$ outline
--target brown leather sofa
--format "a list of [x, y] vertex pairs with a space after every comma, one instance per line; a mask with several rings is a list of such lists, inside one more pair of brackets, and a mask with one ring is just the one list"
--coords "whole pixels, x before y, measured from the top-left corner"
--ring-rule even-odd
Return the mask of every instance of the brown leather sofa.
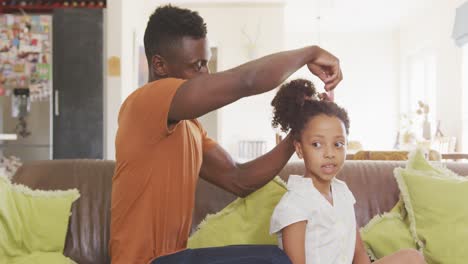
[[[80, 264], [99, 264], [110, 263], [108, 251], [111, 191], [111, 179], [114, 169], [114, 161], [86, 160], [55, 160], [53, 161], [37, 161], [24, 164], [14, 176], [13, 181], [24, 184], [34, 189], [43, 189], [47, 190], [77, 188], [81, 194], [81, 198], [72, 206], [72, 214], [66, 241], [64, 254]], [[363, 226], [375, 215], [390, 210], [397, 201], [399, 193], [396, 182], [393, 176], [393, 169], [398, 166], [404, 166], [405, 162], [397, 161], [347, 161], [338, 178], [345, 180], [357, 199], [356, 210], [358, 225]], [[236, 198], [234, 196], [204, 181], [200, 180], [196, 195], [196, 207], [194, 212], [192, 229], [194, 229], [208, 213], [214, 213], [220, 210]], [[300, 163], [289, 163], [279, 175], [286, 181], [290, 174], [303, 174], [304, 166]], [[461, 175], [468, 175], [468, 163], [453, 163], [447, 163], [448, 168]]]

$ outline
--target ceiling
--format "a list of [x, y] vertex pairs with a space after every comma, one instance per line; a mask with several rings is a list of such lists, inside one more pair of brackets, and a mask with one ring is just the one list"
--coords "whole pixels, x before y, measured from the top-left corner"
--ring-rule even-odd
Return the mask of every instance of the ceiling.
[[[285, 20], [286, 26], [291, 29], [296, 29], [300, 31], [316, 30], [317, 26], [320, 26], [320, 30], [324, 32], [328, 31], [333, 32], [348, 32], [382, 30], [396, 28], [405, 17], [421, 6], [427, 5], [432, 1], [445, 1], [443, 0], [236, 0], [149, 0], [155, 3], [192, 4], [200, 3], [207, 4], [244, 3], [256, 3], [260, 4], [269, 3], [284, 3], [286, 7]], [[320, 17], [320, 24], [318, 24], [318, 17]]]

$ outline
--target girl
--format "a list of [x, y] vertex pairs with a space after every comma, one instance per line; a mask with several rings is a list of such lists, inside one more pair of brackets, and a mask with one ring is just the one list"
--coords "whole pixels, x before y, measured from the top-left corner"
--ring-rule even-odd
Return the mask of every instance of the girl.
[[[272, 125], [275, 127], [280, 126], [283, 132], [290, 131], [294, 139], [294, 144], [297, 155], [304, 160], [306, 171], [304, 176], [290, 175], [288, 182], [288, 190], [274, 210], [271, 221], [270, 232], [278, 235], [279, 245], [286, 253], [294, 264], [366, 264], [370, 262], [356, 226], [354, 208], [355, 198], [344, 182], [334, 178], [343, 167], [346, 155], [347, 137], [349, 130], [349, 119], [346, 111], [334, 103], [324, 100], [320, 100], [313, 85], [310, 81], [298, 79], [282, 86], [273, 100], [274, 114]], [[421, 254], [415, 250], [403, 250], [391, 256], [386, 257], [375, 262], [380, 264], [397, 263], [425, 263]]]

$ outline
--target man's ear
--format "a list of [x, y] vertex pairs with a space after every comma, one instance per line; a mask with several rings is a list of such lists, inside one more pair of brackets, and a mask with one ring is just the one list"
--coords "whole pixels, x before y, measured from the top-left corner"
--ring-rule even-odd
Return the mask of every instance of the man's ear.
[[166, 60], [161, 56], [159, 55], [155, 55], [152, 57], [151, 66], [152, 66], [151, 69], [152, 72], [155, 77], [167, 77], [169, 74]]
[[295, 149], [295, 151], [297, 155], [300, 159], [303, 159], [303, 155], [301, 143], [299, 141], [295, 140], [294, 139], [294, 144], [293, 142]]

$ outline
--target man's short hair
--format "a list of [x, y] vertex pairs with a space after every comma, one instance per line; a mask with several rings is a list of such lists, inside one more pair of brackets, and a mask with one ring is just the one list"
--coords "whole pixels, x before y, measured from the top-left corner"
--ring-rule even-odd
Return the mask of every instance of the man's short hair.
[[144, 40], [145, 51], [148, 62], [150, 65], [153, 55], [159, 55], [166, 57], [171, 56], [171, 49], [176, 48], [178, 44], [177, 42], [183, 37], [192, 37], [196, 39], [205, 38], [207, 33], [206, 25], [203, 19], [197, 12], [168, 5], [158, 7], [150, 17], [145, 31]]

